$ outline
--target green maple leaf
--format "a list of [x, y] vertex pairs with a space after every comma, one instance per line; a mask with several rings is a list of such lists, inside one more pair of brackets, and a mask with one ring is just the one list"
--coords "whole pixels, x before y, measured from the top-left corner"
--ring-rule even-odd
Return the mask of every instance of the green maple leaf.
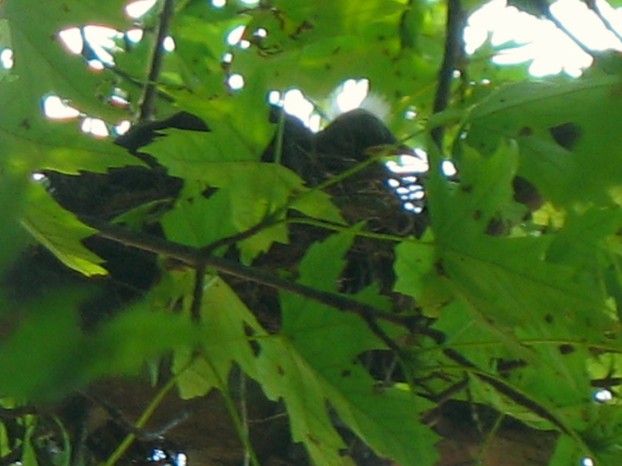
[[[350, 460], [339, 453], [345, 448], [342, 438], [336, 433], [327, 405], [331, 407], [339, 418], [380, 455], [393, 458], [404, 465], [433, 464], [437, 454], [433, 446], [437, 436], [418, 422], [421, 412], [430, 407], [428, 402], [417, 397], [406, 387], [380, 387], [355, 359], [363, 352], [384, 346], [358, 317], [298, 297], [282, 294], [283, 316], [282, 334], [263, 342], [258, 361], [259, 378], [268, 396], [275, 398], [283, 397], [291, 418], [293, 439], [304, 442], [315, 464], [351, 464]], [[310, 249], [300, 267], [301, 282], [320, 289], [334, 290], [344, 263], [341, 259], [351, 244], [352, 232], [336, 235]], [[413, 438], [418, 439], [416, 447], [412, 443]]]

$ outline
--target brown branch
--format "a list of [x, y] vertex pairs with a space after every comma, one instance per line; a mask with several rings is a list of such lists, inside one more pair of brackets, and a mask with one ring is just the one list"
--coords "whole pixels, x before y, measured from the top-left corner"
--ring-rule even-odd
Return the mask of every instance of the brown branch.
[[32, 414], [38, 414], [39, 410], [33, 406], [20, 406], [22, 407], [10, 408], [6, 408], [0, 407], [0, 419], [13, 419], [21, 417]]
[[139, 115], [139, 121], [151, 121], [155, 112], [155, 105], [157, 94], [157, 81], [159, 77], [162, 66], [163, 58], [165, 52], [163, 43], [168, 35], [169, 25], [174, 12], [174, 0], [164, 0], [164, 4], [162, 8], [156, 40], [148, 76], [147, 84], [145, 88]]
[[436, 402], [436, 407], [430, 410], [423, 415], [421, 419], [422, 423], [427, 426], [434, 426], [440, 419], [442, 407], [459, 393], [465, 390], [468, 386], [468, 378], [465, 378], [453, 384], [438, 394], [429, 398]]
[[[443, 60], [439, 71], [437, 88], [433, 106], [433, 112], [438, 113], [446, 109], [449, 104], [451, 92], [451, 86], [453, 79], [455, 69], [460, 57], [464, 55], [462, 34], [464, 29], [465, 15], [461, 4], [461, 0], [448, 0], [447, 5], [446, 35]], [[432, 129], [431, 133], [432, 139], [440, 151], [442, 151], [444, 128], [443, 126], [439, 126]]]
[[195, 279], [193, 293], [193, 298], [191, 308], [191, 317], [193, 321], [198, 323], [201, 319], [201, 313], [205, 280], [205, 274], [206, 272], [205, 267], [197, 267], [195, 270]]
[[[247, 280], [276, 289], [281, 290], [330, 306], [341, 311], [353, 313], [363, 317], [367, 323], [372, 319], [380, 319], [409, 328], [414, 325], [416, 317], [402, 316], [389, 312], [383, 311], [372, 306], [338, 294], [319, 290], [276, 276], [259, 269], [245, 266], [231, 260], [211, 255], [207, 255], [200, 249], [183, 245], [150, 235], [137, 232], [93, 218], [81, 218], [85, 223], [98, 231], [100, 236], [134, 248], [167, 256], [177, 260], [195, 269], [202, 267], [210, 267], [224, 274]], [[385, 342], [385, 336], [379, 335], [373, 327], [372, 330]]]

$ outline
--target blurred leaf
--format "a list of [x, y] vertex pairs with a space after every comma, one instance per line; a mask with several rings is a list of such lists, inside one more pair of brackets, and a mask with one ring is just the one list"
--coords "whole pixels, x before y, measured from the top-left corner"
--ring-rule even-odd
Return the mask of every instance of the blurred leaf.
[[17, 167], [25, 172], [36, 170], [51, 169], [65, 173], [77, 174], [81, 170], [104, 172], [110, 167], [139, 164], [138, 159], [131, 157], [120, 147], [113, 145], [108, 141], [94, 139], [80, 132], [77, 123], [52, 121], [46, 120], [41, 111], [39, 101], [41, 96], [31, 96], [24, 88], [25, 83], [20, 79], [9, 82], [0, 82], [0, 108], [4, 109], [0, 116], [0, 147], [3, 157], [8, 163]]
[[42, 184], [31, 184], [29, 191], [29, 197], [26, 211], [22, 224], [37, 241], [43, 245], [68, 267], [87, 276], [104, 275], [108, 273], [100, 264], [104, 261], [84, 246], [81, 241], [97, 232], [93, 229], [80, 222], [74, 214], [64, 209], [53, 200], [49, 194], [44, 191]]
[[26, 429], [25, 437], [23, 443], [23, 452], [22, 456], [21, 461], [24, 466], [38, 466], [39, 464], [36, 453], [33, 443], [33, 436], [35, 432], [35, 425], [31, 425]]
[[[361, 76], [368, 77], [376, 94], [409, 100], [415, 93], [421, 112], [433, 99], [433, 82], [436, 78], [437, 58], [442, 56], [442, 40], [437, 27], [431, 27], [436, 15], [425, 16], [417, 38], [428, 36], [430, 41], [417, 44], [426, 51], [418, 55], [413, 48], [404, 47], [404, 38], [415, 39], [410, 33], [404, 31], [403, 15], [412, 12], [412, 2], [393, 0], [367, 0], [361, 3], [345, 2], [336, 3], [323, 0], [312, 4], [301, 0], [276, 2], [271, 9], [258, 7], [249, 11], [252, 17], [247, 27], [247, 39], [257, 42], [257, 46], [234, 52], [232, 70], [246, 76], [255, 70], [259, 62], [271, 89], [284, 90], [294, 87], [302, 88], [312, 98], [323, 98], [345, 79]], [[266, 38], [252, 39], [251, 34], [260, 29], [269, 31]]]
[[9, 264], [19, 250], [23, 240], [21, 228], [19, 224], [19, 219], [24, 208], [27, 183], [25, 174], [12, 169], [12, 167], [6, 165], [0, 159], [0, 177], [2, 181], [0, 184], [0, 212], [2, 212], [2, 222], [0, 222], [0, 236], [3, 240], [0, 243], [0, 272], [3, 271], [5, 266]]
[[125, 312], [117, 318], [107, 323], [95, 334], [86, 334], [81, 330], [75, 308], [78, 296], [69, 293], [50, 295], [30, 308], [25, 318], [18, 322], [15, 329], [0, 345], [0, 371], [11, 376], [0, 379], [0, 391], [3, 395], [36, 401], [53, 401], [103, 375], [117, 375], [133, 373], [140, 368], [145, 360], [173, 349], [195, 345], [200, 341], [201, 330], [186, 318], [170, 314], [151, 312], [139, 306]]
[[61, 4], [53, 2], [42, 3], [35, 0], [7, 0], [4, 6], [5, 14], [10, 23], [11, 43], [15, 58], [15, 71], [19, 75], [20, 91], [29, 102], [27, 108], [33, 110], [38, 107], [42, 97], [51, 92], [70, 101], [73, 105], [93, 116], [118, 118], [124, 114], [117, 108], [101, 104], [108, 96], [102, 94], [100, 87], [106, 89], [105, 81], [113, 79], [110, 74], [103, 80], [101, 74], [94, 73], [87, 68], [82, 56], [69, 53], [62, 45], [58, 33], [69, 26], [84, 25], [94, 22], [95, 17], [98, 23], [114, 29], [125, 29], [130, 25], [124, 13], [125, 0], [112, 0], [104, 3], [92, 0], [68, 0]]

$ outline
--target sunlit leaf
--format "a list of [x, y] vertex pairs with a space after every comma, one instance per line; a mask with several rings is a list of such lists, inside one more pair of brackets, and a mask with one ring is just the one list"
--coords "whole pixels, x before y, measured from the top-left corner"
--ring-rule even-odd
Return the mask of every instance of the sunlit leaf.
[[201, 321], [205, 329], [201, 350], [185, 348], [175, 352], [174, 371], [179, 372], [177, 384], [182, 398], [191, 398], [204, 395], [213, 388], [226, 389], [229, 374], [234, 364], [238, 365], [248, 377], [256, 377], [255, 360], [248, 336], [249, 331], [253, 332], [257, 338], [265, 337], [254, 317], [240, 299], [221, 278], [208, 276], [206, 280], [202, 305]]
[[[379, 388], [355, 358], [365, 351], [383, 346], [358, 317], [297, 297], [283, 295], [283, 334], [263, 343], [258, 363], [260, 380], [270, 397], [283, 397], [292, 420], [292, 432], [295, 440], [304, 442], [314, 461], [320, 464], [350, 464], [349, 460], [338, 453], [344, 444], [331, 425], [326, 406], [327, 401], [342, 420], [379, 453], [397, 458], [404, 465], [413, 465], [422, 460], [432, 463], [437, 454], [431, 446], [436, 436], [425, 427], [419, 426], [415, 420], [428, 404], [409, 391], [396, 388]], [[301, 266], [301, 280], [320, 289], [334, 288], [344, 262], [339, 260], [348, 249], [352, 240], [352, 232], [334, 236], [310, 249]], [[414, 448], [411, 440], [413, 436], [424, 440]]]
[[87, 276], [105, 275], [109, 272], [98, 264], [105, 262], [84, 246], [81, 241], [89, 236], [94, 235], [97, 231], [80, 222], [75, 215], [59, 206], [44, 190], [40, 184], [35, 184], [30, 187], [30, 197], [22, 224], [26, 229], [37, 241], [43, 245], [68, 267]]
[[610, 199], [610, 191], [622, 183], [622, 168], [617, 141], [621, 128], [619, 123], [622, 119], [622, 84], [617, 76], [565, 82], [526, 82], [503, 87], [473, 108], [467, 120], [469, 124], [468, 143], [486, 153], [495, 150], [502, 136], [518, 141], [521, 156], [519, 172], [535, 184], [546, 197], [558, 203], [565, 204], [575, 201], [589, 201], [602, 202]]
[[[27, 108], [34, 109], [44, 96], [52, 92], [93, 116], [117, 118], [122, 115], [118, 108], [101, 104], [108, 96], [102, 93], [102, 88], [109, 88], [102, 76], [88, 70], [81, 55], [71, 55], [61, 44], [58, 34], [61, 30], [69, 26], [82, 26], [94, 22], [92, 18], [97, 17], [97, 22], [112, 28], [120, 29], [130, 26], [123, 12], [124, 0], [116, 0], [104, 3], [93, 1], [70, 1], [59, 4], [50, 2], [44, 4], [29, 0], [14, 0], [5, 2], [4, 9], [6, 17], [10, 21], [11, 43], [15, 57], [15, 70], [19, 75], [21, 92], [29, 98], [29, 104]], [[36, 20], [33, 20], [33, 12], [36, 12]]]

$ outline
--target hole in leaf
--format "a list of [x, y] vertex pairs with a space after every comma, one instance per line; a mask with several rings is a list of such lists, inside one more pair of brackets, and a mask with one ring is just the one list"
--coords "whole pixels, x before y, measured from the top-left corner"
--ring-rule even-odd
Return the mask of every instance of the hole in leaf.
[[576, 350], [575, 349], [572, 345], [568, 344], [563, 344], [559, 346], [559, 350], [562, 355], [564, 355], [572, 353]]
[[566, 123], [561, 125], [550, 128], [549, 131], [551, 135], [557, 144], [566, 149], [570, 150], [575, 145], [579, 138], [581, 133], [580, 128], [576, 125], [572, 123]]

